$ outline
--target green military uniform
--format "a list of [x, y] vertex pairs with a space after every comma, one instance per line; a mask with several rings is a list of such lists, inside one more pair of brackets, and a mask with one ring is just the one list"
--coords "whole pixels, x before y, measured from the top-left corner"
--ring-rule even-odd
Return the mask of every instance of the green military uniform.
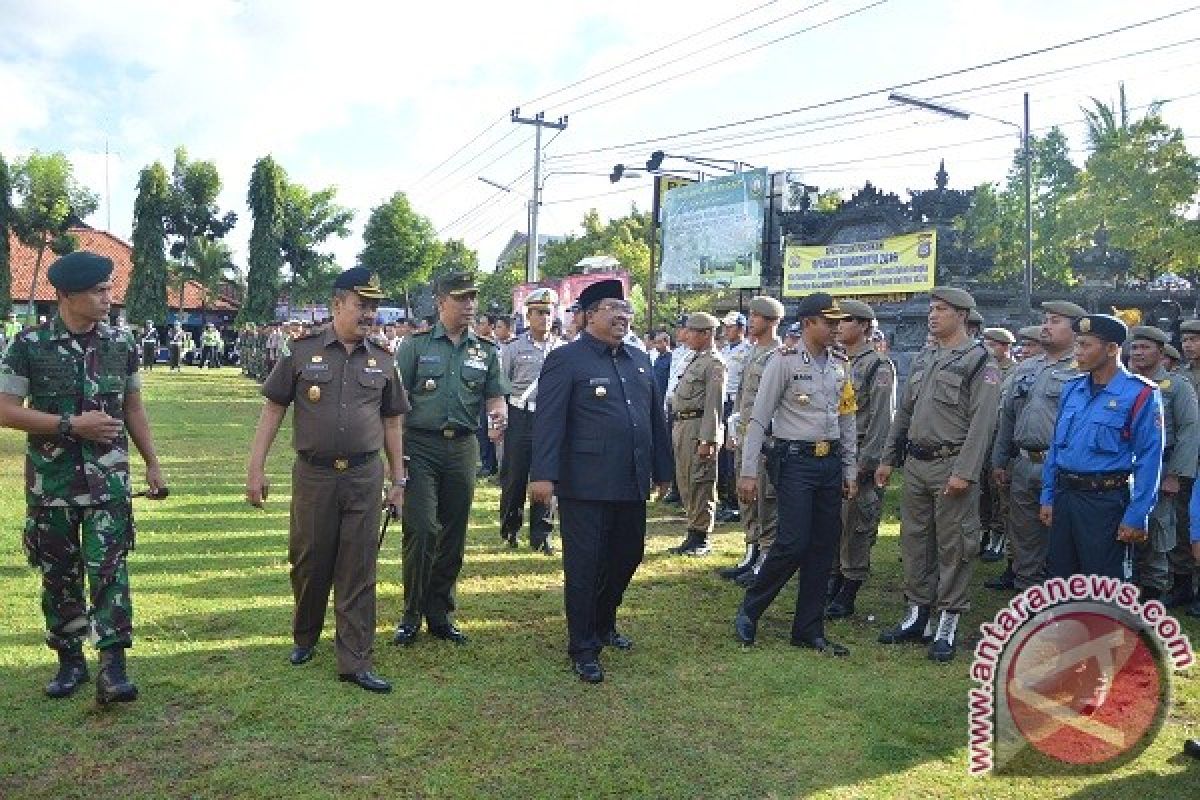
[[[1008, 524], [1010, 497], [1009, 486], [995, 483], [991, 464], [996, 432], [993, 432], [992, 443], [989, 447], [979, 480], [980, 488], [980, 507], [981, 529], [983, 535], [982, 560], [991, 562], [999, 560], [1007, 555], [1011, 558], [1011, 547], [1009, 543]], [[1015, 371], [1016, 362], [1010, 358], [996, 361], [1001, 376], [1000, 395], [999, 401], [1002, 406], [1009, 391]], [[1017, 339], [1005, 328], [986, 328], [981, 338], [1010, 345], [1014, 344]]]
[[[1185, 534], [1176, 536], [1176, 546], [1168, 553], [1174, 586], [1169, 597], [1163, 600], [1169, 607], [1195, 602], [1188, 613], [1200, 617], [1200, 602], [1196, 598], [1194, 585], [1198, 567], [1191, 551], [1190, 536]], [[1176, 498], [1176, 509], [1177, 531], [1190, 531], [1189, 500], [1195, 484], [1194, 480], [1181, 479], [1181, 489]], [[1200, 367], [1184, 359], [1176, 373], [1188, 381], [1200, 397]], [[1182, 322], [1179, 329], [1183, 337], [1200, 335], [1200, 320], [1190, 319]]]
[[[711, 458], [701, 458], [696, 452], [698, 444], [712, 444], [719, 447], [723, 439], [723, 409], [726, 366], [710, 345], [706, 350], [695, 351], [676, 384], [670, 401], [673, 415], [672, 438], [677, 483], [687, 521], [687, 539], [672, 551], [689, 555], [706, 555], [709, 551], [708, 538], [713, 531], [716, 502], [717, 461], [715, 451]], [[687, 328], [697, 331], [712, 331], [720, 322], [710, 314], [700, 312], [688, 315]]]
[[[880, 464], [895, 410], [896, 370], [891, 361], [877, 351], [867, 337], [847, 354], [852, 385], [856, 399], [857, 493], [854, 498], [843, 502], [840, 553], [840, 570], [835, 572], [842, 580], [826, 613], [833, 618], [851, 616], [856, 592], [870, 574], [870, 553], [876, 541], [881, 520], [883, 491], [875, 484], [874, 471]], [[857, 320], [875, 320], [874, 311], [864, 302], [844, 299], [839, 304], [844, 313]]]
[[[504, 396], [511, 391], [501, 372], [497, 347], [467, 328], [454, 344], [440, 320], [429, 332], [416, 333], [402, 342], [396, 354], [397, 368], [413, 408], [406, 418], [404, 443], [409, 477], [402, 517], [404, 610], [400, 628], [419, 629], [423, 616], [431, 628], [451, 625], [450, 616], [455, 609], [455, 585], [462, 566], [469, 513], [473, 498], [479, 449], [475, 434], [485, 399]], [[453, 291], [476, 291], [467, 277], [455, 280], [444, 278], [442, 286], [459, 287]]]
[[[757, 494], [751, 504], [739, 501], [747, 548], [747, 557], [740, 567], [748, 567], [754, 574], [760, 568], [776, 536], [778, 521], [777, 498], [775, 488], [768, 475], [765, 454], [760, 453], [757, 480]], [[769, 361], [782, 344], [777, 338], [770, 341], [755, 344], [747, 357], [735, 403], [738, 416], [738, 443], [735, 453], [735, 464], [742, 464], [746, 429], [750, 419], [762, 376]], [[737, 578], [735, 570], [732, 576]]]
[[[1143, 376], [1156, 382], [1162, 395], [1164, 440], [1162, 478], [1172, 474], [1182, 482], [1195, 477], [1198, 453], [1200, 449], [1200, 409], [1197, 404], [1197, 395], [1190, 382], [1169, 371], [1161, 363], [1154, 372]], [[1156, 595], [1171, 588], [1171, 573], [1168, 554], [1175, 548], [1177, 532], [1175, 503], [1162, 494], [1151, 513], [1147, 541], [1137, 546], [1135, 573], [1138, 585]], [[1153, 326], [1135, 326], [1130, 331], [1132, 340], [1143, 339], [1162, 345], [1170, 341], [1166, 333]], [[1186, 531], [1183, 538], [1189, 538]]]

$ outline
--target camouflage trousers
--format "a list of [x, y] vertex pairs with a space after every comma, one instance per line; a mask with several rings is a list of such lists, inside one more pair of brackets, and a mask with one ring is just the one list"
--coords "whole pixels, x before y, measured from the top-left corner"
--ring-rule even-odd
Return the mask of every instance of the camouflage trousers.
[[[135, 539], [131, 503], [127, 499], [90, 507], [29, 507], [23, 542], [30, 564], [41, 571], [42, 579], [41, 603], [47, 629], [46, 642], [54, 650], [72, 650], [80, 647], [83, 636], [91, 636], [100, 650], [114, 645], [129, 646], [132, 640], [132, 608], [126, 560]], [[85, 600], [84, 589], [85, 572], [89, 591], [90, 608]]]

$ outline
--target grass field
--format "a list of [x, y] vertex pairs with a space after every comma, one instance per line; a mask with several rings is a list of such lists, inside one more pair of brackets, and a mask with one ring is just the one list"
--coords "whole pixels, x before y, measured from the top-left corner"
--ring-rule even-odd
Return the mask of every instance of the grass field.
[[[0, 798], [145, 797], [641, 797], [654, 798], [845, 797], [1200, 798], [1200, 762], [1178, 756], [1182, 738], [1199, 735], [1200, 680], [1177, 676], [1169, 719], [1157, 740], [1137, 759], [1110, 776], [966, 776], [967, 656], [939, 667], [918, 648], [875, 645], [876, 633], [900, 614], [897, 524], [890, 513], [875, 553], [876, 574], [860, 596], [858, 619], [830, 625], [831, 636], [852, 646], [850, 658], [833, 660], [787, 646], [792, 590], [788, 588], [760, 625], [760, 645], [744, 651], [732, 640], [730, 622], [740, 595], [712, 573], [741, 553], [740, 533], [722, 525], [714, 558], [692, 560], [665, 555], [683, 529], [663, 506], [654, 505], [647, 557], [626, 597], [621, 628], [637, 642], [632, 652], [604, 654], [608, 681], [594, 688], [576, 681], [565, 658], [560, 559], [501, 547], [495, 524], [498, 489], [481, 483], [474, 507], [457, 619], [472, 641], [465, 649], [424, 637], [403, 652], [388, 643], [400, 609], [398, 529], [390, 530], [380, 566], [378, 670], [396, 684], [392, 695], [376, 696], [337, 681], [328, 635], [311, 664], [288, 666], [290, 603], [286, 558], [289, 445], [282, 433], [269, 464], [274, 491], [264, 512], [243, 501], [244, 466], [260, 403], [255, 386], [232, 370], [202, 374], [194, 370], [175, 376], [151, 372], [144, 391], [172, 494], [161, 505], [138, 500], [138, 547], [131, 557], [137, 634], [129, 665], [143, 695], [135, 705], [100, 710], [91, 684], [69, 701], [49, 701], [40, 690], [53, 671], [53, 654], [43, 645], [37, 577], [21, 556], [23, 436], [0, 431], [0, 595]], [[979, 587], [969, 629], [994, 613], [1002, 598]], [[1198, 642], [1200, 625], [1188, 618], [1184, 629]], [[998, 569], [985, 564], [976, 585]]]

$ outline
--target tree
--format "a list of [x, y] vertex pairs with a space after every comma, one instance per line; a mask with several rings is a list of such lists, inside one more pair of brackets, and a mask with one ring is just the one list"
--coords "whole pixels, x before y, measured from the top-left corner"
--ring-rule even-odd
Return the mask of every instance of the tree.
[[[171, 257], [182, 260], [186, 273], [186, 265], [197, 239], [215, 240], [223, 237], [236, 225], [237, 215], [233, 212], [221, 213], [216, 204], [222, 185], [218, 170], [213, 161], [190, 161], [186, 149], [182, 146], [176, 148], [165, 225], [167, 234], [175, 239], [170, 248]], [[179, 283], [180, 317], [183, 312], [185, 284]]]
[[514, 251], [506, 262], [498, 265], [494, 271], [483, 274], [478, 282], [479, 292], [478, 304], [480, 308], [490, 308], [494, 305], [505, 310], [511, 309], [513, 289], [525, 280], [526, 250], [524, 246]]
[[13, 221], [11, 174], [7, 162], [0, 154], [0, 315], [6, 315], [12, 308], [11, 288], [10, 237]]
[[166, 220], [171, 204], [171, 187], [165, 167], [159, 161], [140, 170], [138, 186], [138, 194], [135, 200], [132, 261], [133, 267], [126, 295], [126, 317], [130, 324], [147, 320], [166, 320], [168, 310], [167, 295]]
[[336, 187], [328, 187], [313, 193], [300, 184], [290, 183], [285, 184], [281, 225], [281, 247], [283, 259], [290, 269], [288, 296], [292, 306], [329, 299], [338, 270], [332, 254], [320, 252], [319, 248], [331, 236], [346, 237], [350, 234], [349, 225], [354, 216], [354, 212], [335, 203]]
[[172, 270], [175, 279], [184, 287], [188, 281], [197, 284], [201, 290], [201, 324], [207, 324], [207, 308], [214, 297], [218, 295], [223, 281], [234, 279], [237, 270], [232, 261], [232, 251], [226, 242], [201, 237], [193, 240], [186, 259], [174, 264]]
[[475, 275], [479, 269], [478, 253], [466, 246], [464, 241], [460, 239], [449, 239], [442, 244], [438, 261], [431, 274], [435, 276], [453, 272], [466, 272]]
[[377, 274], [385, 290], [391, 294], [398, 295], [428, 280], [441, 255], [441, 248], [432, 225], [427, 218], [414, 212], [404, 192], [397, 192], [384, 203], [372, 209], [363, 233], [364, 248], [359, 255], [359, 262]]
[[28, 316], [31, 323], [36, 317], [35, 299], [40, 273], [46, 249], [60, 255], [75, 250], [76, 241], [69, 233], [69, 228], [95, 211], [98, 206], [98, 197], [75, 180], [71, 163], [63, 153], [43, 154], [35, 150], [26, 158], [15, 163], [13, 171], [13, 186], [21, 200], [12, 217], [13, 227], [22, 243], [36, 250], [35, 265], [30, 287]]
[[282, 269], [282, 219], [285, 200], [286, 173], [270, 155], [258, 159], [253, 167], [247, 198], [254, 222], [249, 243], [247, 285], [245, 299], [238, 318], [239, 322], [265, 323], [274, 319]]
[[1150, 280], [1166, 272], [1195, 274], [1200, 267], [1200, 229], [1184, 215], [1195, 201], [1200, 184], [1200, 162], [1189, 153], [1182, 130], [1168, 126], [1161, 117], [1161, 104], [1151, 103], [1147, 115], [1137, 121], [1130, 121], [1123, 84], [1115, 108], [1095, 100], [1095, 109], [1084, 109], [1088, 117], [1088, 138], [1093, 151], [1088, 158], [1070, 210], [1074, 246], [1078, 249], [1086, 248], [1101, 225], [1107, 231], [1109, 247], [1129, 254], [1133, 275]]

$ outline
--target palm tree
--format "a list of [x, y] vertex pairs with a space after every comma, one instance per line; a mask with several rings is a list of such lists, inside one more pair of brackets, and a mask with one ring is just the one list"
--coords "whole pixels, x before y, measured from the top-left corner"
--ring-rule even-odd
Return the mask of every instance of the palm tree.
[[1151, 102], [1143, 119], [1131, 124], [1124, 83], [1119, 82], [1118, 102], [1115, 106], [1104, 103], [1095, 97], [1091, 98], [1094, 108], [1090, 109], [1085, 107], [1081, 109], [1085, 116], [1087, 129], [1086, 134], [1092, 150], [1096, 151], [1121, 145], [1128, 140], [1134, 128], [1146, 120], [1160, 115], [1163, 103], [1159, 101]]
[[202, 288], [202, 314], [201, 325], [207, 324], [207, 307], [212, 296], [216, 295], [223, 280], [236, 277], [239, 271], [232, 261], [232, 251], [224, 241], [198, 237], [190, 241], [182, 261], [173, 265], [172, 276], [179, 283], [179, 295], [180, 317], [183, 315], [184, 297], [187, 281], [195, 282]]

